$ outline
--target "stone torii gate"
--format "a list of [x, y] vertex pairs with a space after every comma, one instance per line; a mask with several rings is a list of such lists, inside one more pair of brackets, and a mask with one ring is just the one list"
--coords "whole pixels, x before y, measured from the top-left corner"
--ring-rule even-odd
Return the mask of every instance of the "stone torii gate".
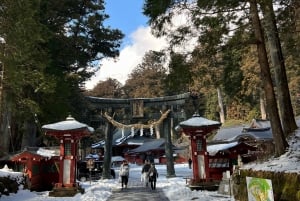
[[[172, 125], [174, 114], [174, 107], [182, 105], [186, 103], [186, 100], [190, 98], [190, 93], [185, 93], [177, 95], [161, 97], [151, 98], [135, 98], [125, 99], [103, 98], [87, 96], [86, 98], [89, 103], [89, 111], [97, 111], [113, 113], [117, 109], [123, 109], [126, 111], [127, 119], [134, 120], [138, 120], [153, 119], [153, 114], [145, 114], [144, 109], [147, 108], [159, 108], [159, 110], [164, 111], [170, 110], [167, 116], [162, 123], [163, 132], [165, 135], [166, 143], [165, 148], [167, 160], [167, 177], [172, 177], [176, 176], [175, 174], [173, 156], [172, 149], [171, 132], [171, 128], [175, 125]], [[103, 178], [109, 177], [110, 173], [110, 169], [112, 150], [111, 151], [112, 143], [112, 135], [110, 135], [111, 125], [107, 120], [106, 125], [106, 135], [105, 152], [104, 163]], [[98, 119], [90, 119], [94, 121]], [[157, 118], [158, 115], [154, 116]]]

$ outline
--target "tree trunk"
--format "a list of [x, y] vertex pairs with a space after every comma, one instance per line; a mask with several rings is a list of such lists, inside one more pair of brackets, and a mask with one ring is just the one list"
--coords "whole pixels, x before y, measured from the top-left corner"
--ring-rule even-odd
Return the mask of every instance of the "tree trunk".
[[37, 130], [36, 126], [34, 122], [29, 120], [25, 120], [23, 125], [24, 129], [23, 135], [22, 137], [21, 150], [22, 150], [27, 147], [31, 147], [36, 146], [36, 134]]
[[265, 107], [264, 94], [262, 91], [260, 94], [260, 107], [261, 115], [261, 119], [266, 120], [267, 119], [266, 108]]
[[[0, 150], [0, 156], [2, 151], [4, 155], [9, 153], [9, 148], [11, 144], [11, 139], [12, 141], [10, 130], [10, 125], [9, 121], [11, 118], [11, 113], [7, 106], [4, 97], [3, 100], [1, 109], [0, 130], [0, 139], [1, 137], [0, 143], [0, 147], [1, 151]], [[12, 149], [14, 150], [13, 146]]]
[[282, 127], [286, 137], [293, 131], [297, 128], [297, 127], [291, 102], [290, 94], [288, 84], [286, 73], [285, 63], [282, 52], [281, 45], [278, 33], [274, 11], [273, 9], [272, 0], [265, 0], [260, 4], [263, 12], [266, 35], [267, 35], [271, 62], [275, 71], [275, 78], [277, 91], [277, 95], [282, 126]]
[[[295, 36], [296, 34], [296, 41], [300, 42], [299, 41], [300, 37], [300, 4], [299, 0], [294, 0], [293, 3], [295, 9], [294, 13], [295, 11], [295, 20], [296, 32]], [[298, 46], [297, 46], [298, 48], [300, 47]]]
[[110, 122], [106, 121], [105, 132], [105, 141], [104, 158], [103, 171], [102, 175], [102, 179], [111, 179], [111, 170], [110, 172], [111, 166], [112, 148], [113, 135], [112, 130], [112, 126]]
[[223, 103], [223, 100], [220, 87], [217, 87], [218, 102], [219, 108], [220, 121], [222, 124], [225, 123], [225, 115]]
[[278, 112], [278, 109], [272, 81], [266, 50], [263, 34], [259, 17], [257, 8], [257, 4], [256, 0], [250, 0], [250, 16], [252, 25], [254, 30], [254, 34], [257, 41], [257, 45], [258, 59], [261, 70], [261, 74], [263, 83], [264, 90], [266, 98], [267, 110], [270, 119], [272, 130], [273, 138], [275, 146], [275, 156], [279, 156], [286, 152], [284, 151], [288, 145], [283, 132]]

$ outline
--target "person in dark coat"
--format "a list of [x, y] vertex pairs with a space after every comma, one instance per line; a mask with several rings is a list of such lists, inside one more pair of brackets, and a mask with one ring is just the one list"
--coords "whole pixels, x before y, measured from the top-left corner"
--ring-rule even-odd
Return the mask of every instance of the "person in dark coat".
[[189, 167], [190, 170], [192, 166], [192, 159], [190, 157], [188, 161]]
[[156, 182], [158, 177], [158, 173], [156, 167], [155, 169], [155, 165], [156, 164], [152, 163], [150, 168], [148, 172], [149, 181], [151, 186], [151, 189], [154, 190], [156, 189]]

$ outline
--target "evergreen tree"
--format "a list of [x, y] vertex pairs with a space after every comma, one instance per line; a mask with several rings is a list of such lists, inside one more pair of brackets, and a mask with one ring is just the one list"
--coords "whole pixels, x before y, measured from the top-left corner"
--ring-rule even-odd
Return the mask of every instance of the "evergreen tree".
[[9, 137], [11, 143], [10, 151], [16, 150], [15, 147], [34, 146], [36, 130], [34, 122], [34, 114], [42, 112], [38, 102], [43, 95], [49, 95], [53, 89], [53, 84], [49, 82], [50, 78], [43, 73], [48, 63], [49, 56], [46, 50], [43, 46], [47, 40], [47, 28], [40, 23], [39, 2], [38, 0], [32, 1], [1, 1], [1, 23], [0, 34], [5, 40], [5, 51], [0, 59], [3, 63], [4, 67], [4, 79], [3, 86], [1, 120], [1, 132], [5, 137]]
[[[149, 23], [151, 24], [158, 36], [167, 35], [168, 28], [172, 21], [173, 14], [179, 10], [187, 7], [190, 8], [192, 24], [187, 24], [186, 30], [183, 34], [191, 33], [193, 27], [199, 31], [199, 35], [198, 40], [202, 49], [203, 48], [207, 53], [207, 57], [211, 60], [205, 63], [210, 67], [219, 65], [212, 65], [211, 61], [219, 61], [220, 54], [219, 51], [223, 44], [227, 42], [230, 35], [230, 28], [235, 25], [236, 29], [247, 26], [250, 19], [253, 21], [257, 11], [252, 10], [257, 7], [257, 2], [251, 0], [242, 2], [237, 0], [231, 1], [217, 0], [213, 1], [209, 0], [205, 1], [194, 1], [190, 2], [184, 1], [169, 1], [162, 3], [157, 0], [146, 0], [144, 6], [144, 14], [150, 17]], [[287, 145], [283, 135], [280, 120], [278, 117], [278, 111], [274, 94], [274, 90], [268, 66], [268, 60], [266, 60], [265, 50], [263, 45], [265, 41], [257, 34], [261, 33], [260, 21], [258, 19], [257, 23], [253, 23], [253, 26], [258, 46], [258, 56], [260, 65], [262, 72], [267, 105], [269, 109], [268, 111], [270, 115], [276, 148], [276, 155], [279, 155], [283, 153]], [[249, 3], [251, 6], [251, 12], [248, 16], [248, 9]], [[192, 3], [194, 3], [192, 8], [187, 5]], [[180, 27], [181, 31], [184, 28]], [[212, 76], [215, 73], [211, 73]]]
[[91, 96], [99, 97], [104, 98], [121, 98], [122, 96], [122, 84], [115, 79], [109, 78], [107, 80], [103, 81], [99, 81], [95, 87], [91, 90], [84, 94]]
[[283, 154], [288, 146], [287, 142], [284, 135], [281, 125], [280, 118], [278, 113], [278, 109], [274, 91], [269, 65], [266, 50], [264, 37], [259, 17], [256, 0], [250, 0], [250, 13], [253, 29], [254, 27], [255, 37], [257, 41], [257, 50], [258, 58], [261, 70], [261, 74], [263, 83], [264, 91], [266, 96], [267, 110], [270, 115], [270, 119], [273, 137], [274, 142], [275, 146], [275, 156], [279, 156]]
[[188, 92], [192, 81], [192, 74], [190, 68], [191, 68], [191, 64], [186, 60], [186, 56], [182, 54], [176, 53], [172, 53], [171, 56], [171, 60], [168, 67], [169, 67], [168, 73], [165, 82], [166, 90], [167, 95], [173, 95]]
[[274, 11], [273, 7], [272, 0], [264, 0], [259, 3], [262, 9], [264, 17], [265, 31], [268, 39], [270, 59], [273, 67], [274, 68], [275, 80], [277, 91], [278, 102], [280, 110], [279, 111], [281, 115], [281, 120], [282, 126], [286, 136], [296, 129], [297, 127], [291, 102], [290, 94], [288, 84], [286, 72], [285, 61], [282, 50]]
[[1, 54], [1, 61], [5, 67], [4, 74], [4, 84], [2, 96], [3, 100], [1, 110], [2, 117], [1, 122], [1, 131], [5, 138], [12, 136], [14, 151], [22, 146], [33, 145], [37, 129], [35, 123], [38, 116], [40, 124], [63, 120], [69, 112], [79, 121], [84, 120], [84, 99], [82, 93], [84, 82], [90, 78], [97, 69], [98, 62], [105, 57], [113, 57], [117, 56], [123, 34], [118, 30], [106, 27], [102, 24], [109, 16], [104, 13], [104, 1], [94, 0], [83, 1], [77, 0], [63, 0], [59, 1], [37, 0], [30, 1], [22, 0], [15, 1], [3, 0], [0, 4], [0, 36], [5, 40], [5, 54]]
[[127, 80], [123, 88], [126, 96], [130, 98], [142, 98], [140, 97], [148, 98], [164, 96], [165, 95], [164, 86], [164, 81], [166, 78], [166, 70], [164, 66], [164, 56], [161, 52], [149, 51], [144, 56], [141, 64], [137, 65], [129, 75]]

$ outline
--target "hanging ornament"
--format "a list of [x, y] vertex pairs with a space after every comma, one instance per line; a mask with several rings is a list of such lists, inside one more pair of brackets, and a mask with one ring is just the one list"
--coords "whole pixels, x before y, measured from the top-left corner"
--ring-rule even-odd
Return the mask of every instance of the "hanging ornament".
[[139, 124], [141, 123], [126, 125], [121, 123], [114, 120], [113, 117], [109, 116], [105, 111], [104, 116], [110, 123], [112, 123], [115, 127], [122, 128], [132, 128], [132, 127], [136, 128], [140, 128], [142, 126], [144, 128], [150, 128], [150, 126], [157, 125], [161, 124], [162, 123], [164, 119], [166, 119], [168, 115], [171, 111], [170, 109], [168, 110], [164, 113], [163, 112], [159, 120], [152, 122], [150, 123], [152, 124]]
[[140, 136], [143, 136], [143, 127], [141, 127], [140, 130]]
[[122, 129], [122, 138], [126, 137], [125, 136], [124, 131], [124, 126]]
[[153, 125], [151, 125], [150, 128], [150, 133], [152, 137], [153, 135]]
[[134, 134], [134, 127], [131, 127], [131, 135], [133, 138]]

